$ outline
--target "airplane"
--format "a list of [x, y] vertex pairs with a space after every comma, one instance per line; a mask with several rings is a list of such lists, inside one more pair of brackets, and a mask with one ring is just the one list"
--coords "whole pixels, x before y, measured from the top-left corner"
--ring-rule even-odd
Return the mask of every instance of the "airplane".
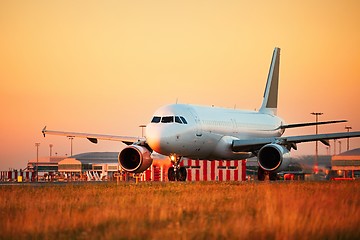
[[241, 110], [185, 104], [171, 104], [160, 107], [154, 114], [151, 121], [146, 127], [146, 137], [134, 137], [59, 131], [47, 130], [46, 126], [42, 131], [43, 135], [47, 134], [86, 138], [93, 143], [103, 140], [121, 141], [127, 145], [118, 155], [118, 159], [121, 169], [130, 173], [141, 173], [151, 166], [153, 159], [152, 154], [158, 153], [169, 157], [173, 165], [168, 171], [168, 177], [170, 181], [185, 181], [187, 176], [186, 168], [180, 166], [181, 160], [185, 158], [204, 160], [220, 160], [227, 161], [245, 159], [256, 156], [259, 165], [258, 178], [262, 182], [268, 174], [270, 180], [276, 180], [277, 173], [288, 167], [291, 149], [297, 150], [297, 144], [302, 142], [319, 141], [328, 146], [330, 139], [360, 137], [360, 132], [343, 132], [311, 135], [289, 136], [282, 136], [286, 129], [324, 124], [346, 122], [346, 120], [285, 124], [284, 120], [277, 116], [280, 55], [280, 48], [275, 48], [273, 54], [261, 106], [258, 111], [251, 111]]

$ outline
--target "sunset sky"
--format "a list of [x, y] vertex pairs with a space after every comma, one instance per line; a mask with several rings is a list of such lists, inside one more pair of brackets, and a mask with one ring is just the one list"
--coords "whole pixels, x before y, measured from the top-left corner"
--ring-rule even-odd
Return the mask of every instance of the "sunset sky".
[[[354, 131], [360, 131], [360, 4], [358, 0], [337, 1], [333, 0], [275, 1], [144, 1], [92, 1], [88, 0], [70, 1], [25, 1], [1, 0], [0, 5], [0, 95], [1, 119], [0, 170], [24, 168], [28, 160], [36, 158], [35, 142], [40, 142], [40, 156], [49, 156], [49, 144], [54, 144], [53, 151], [61, 155], [70, 154], [70, 142], [66, 137], [50, 136], [43, 138], [41, 131], [46, 124], [48, 129], [134, 136], [142, 135], [138, 126], [149, 122], [154, 111], [162, 105], [178, 102], [255, 110], [260, 106], [272, 53], [274, 47], [281, 47], [279, 102], [278, 114], [288, 123], [315, 121], [310, 112], [319, 111], [324, 113], [319, 120], [347, 119]], [[122, 143], [102, 141], [97, 146], [84, 139], [74, 139], [73, 153], [93, 151], [120, 151]], [[299, 144], [296, 155], [314, 153], [315, 143]], [[319, 133], [344, 131], [345, 124], [319, 127]], [[287, 130], [286, 135], [315, 133], [315, 127]], [[360, 148], [360, 139], [351, 139], [351, 148]], [[327, 149], [320, 143], [320, 153], [325, 154]], [[346, 150], [346, 140], [342, 140], [342, 150]]]

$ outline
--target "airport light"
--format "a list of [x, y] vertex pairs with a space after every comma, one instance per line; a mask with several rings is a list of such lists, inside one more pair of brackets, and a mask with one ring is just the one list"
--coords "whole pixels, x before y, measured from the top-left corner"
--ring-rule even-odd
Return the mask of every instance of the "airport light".
[[[347, 131], [348, 132], [353, 128], [350, 126], [345, 126], [345, 128]], [[349, 138], [347, 138], [347, 151], [349, 151]]]
[[38, 158], [39, 153], [39, 149], [40, 143], [35, 143], [35, 145], [37, 149], [37, 160], [36, 169], [36, 173], [37, 183], [38, 181], [38, 172], [39, 162], [38, 164], [39, 156]]
[[[315, 154], [315, 163], [314, 166], [315, 164], [314, 168], [316, 169], [317, 172], [318, 166], [318, 141], [315, 141], [316, 145]], [[318, 118], [321, 114], [322, 115], [324, 114], [320, 112], [313, 112], [310, 114], [315, 115], [316, 119], [316, 123], [317, 123], [318, 122]], [[318, 125], [316, 124], [316, 135], [318, 134]]]

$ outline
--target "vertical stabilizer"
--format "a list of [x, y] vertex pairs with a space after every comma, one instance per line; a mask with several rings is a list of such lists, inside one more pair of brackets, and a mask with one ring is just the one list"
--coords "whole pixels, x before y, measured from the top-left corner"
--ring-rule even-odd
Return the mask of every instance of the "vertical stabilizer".
[[265, 88], [263, 101], [260, 109], [259, 112], [263, 113], [267, 113], [272, 115], [276, 115], [277, 113], [278, 91], [279, 75], [280, 53], [280, 48], [275, 48], [273, 54], [271, 63], [267, 80], [267, 83]]

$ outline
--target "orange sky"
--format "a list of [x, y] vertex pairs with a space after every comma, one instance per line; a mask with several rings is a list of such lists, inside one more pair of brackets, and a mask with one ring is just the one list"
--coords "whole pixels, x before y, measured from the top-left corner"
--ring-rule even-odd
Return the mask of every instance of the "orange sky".
[[[279, 115], [289, 123], [315, 120], [309, 112], [318, 111], [325, 112], [320, 120], [347, 119], [354, 130], [360, 131], [359, 95], [360, 65], [360, 1], [315, 1], [307, 0], [294, 3], [287, 1], [195, 1], [46, 1], [22, 1], [2, 0], [0, 4], [0, 97], [1, 115], [0, 124], [2, 138], [0, 148], [0, 170], [25, 167], [28, 160], [36, 157], [35, 142], [40, 142], [40, 156], [48, 156], [50, 143], [54, 144], [53, 151], [61, 155], [70, 154], [70, 143], [66, 138], [54, 136], [42, 137], [41, 130], [46, 124], [49, 129], [135, 136], [142, 134], [138, 126], [149, 121], [153, 113], [159, 106], [174, 102], [221, 106], [254, 109], [260, 105], [272, 51], [275, 46], [281, 47]], [[89, 151], [119, 151], [121, 143], [105, 142], [95, 145], [83, 139], [74, 139], [74, 153]], [[297, 154], [314, 153], [314, 143], [300, 145]], [[328, 127], [320, 127], [320, 132], [343, 131], [345, 123]], [[314, 133], [314, 127], [287, 131], [287, 135]], [[360, 139], [352, 139], [351, 147], [360, 147]], [[326, 153], [325, 147], [320, 146], [320, 153]], [[346, 149], [345, 140], [341, 148]]]

